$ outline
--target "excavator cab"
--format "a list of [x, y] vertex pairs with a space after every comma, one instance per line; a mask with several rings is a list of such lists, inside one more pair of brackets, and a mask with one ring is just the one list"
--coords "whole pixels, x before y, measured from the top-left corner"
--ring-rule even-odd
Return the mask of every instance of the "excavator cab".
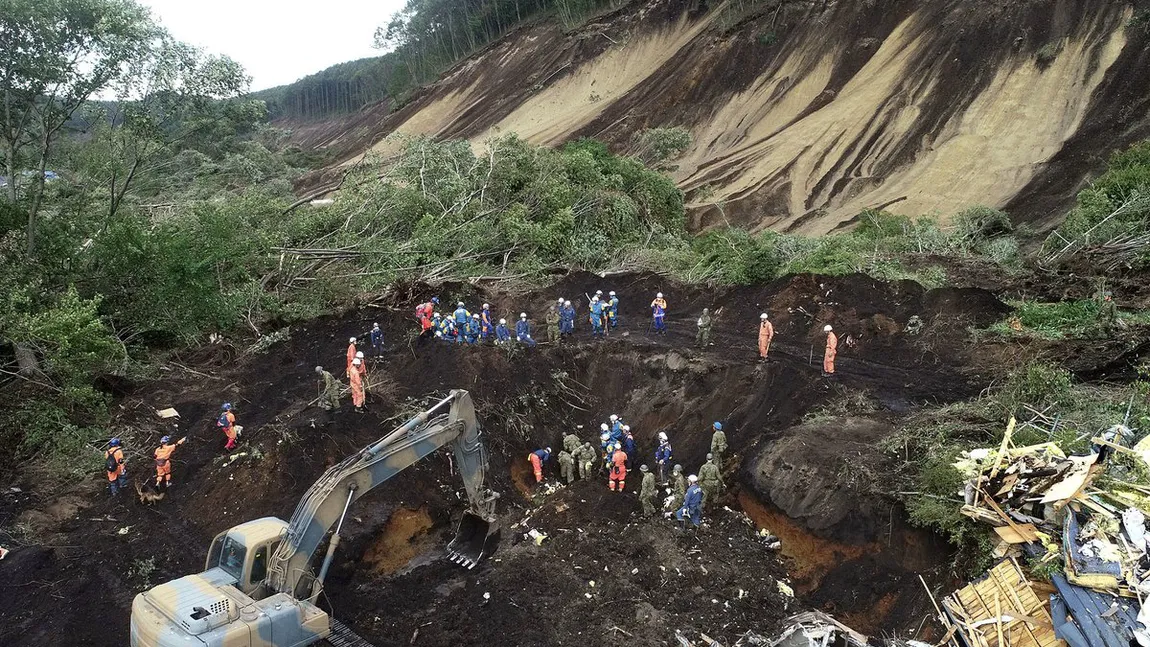
[[499, 541], [500, 531], [498, 523], [493, 517], [487, 518], [467, 510], [460, 520], [455, 537], [447, 547], [447, 554], [452, 561], [469, 569], [473, 568], [485, 557], [493, 553]]

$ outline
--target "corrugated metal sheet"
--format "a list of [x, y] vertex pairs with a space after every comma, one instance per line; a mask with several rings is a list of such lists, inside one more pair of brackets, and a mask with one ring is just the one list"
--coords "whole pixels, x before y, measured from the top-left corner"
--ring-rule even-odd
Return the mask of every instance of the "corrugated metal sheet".
[[1062, 575], [1054, 575], [1053, 580], [1058, 593], [1051, 596], [1051, 610], [1066, 609], [1062, 613], [1069, 614], [1069, 620], [1060, 613], [1054, 619], [1056, 633], [1074, 647], [1085, 645], [1092, 647], [1129, 647], [1134, 629], [1139, 627], [1137, 619], [1139, 608], [1137, 601], [1091, 590], [1071, 584]]

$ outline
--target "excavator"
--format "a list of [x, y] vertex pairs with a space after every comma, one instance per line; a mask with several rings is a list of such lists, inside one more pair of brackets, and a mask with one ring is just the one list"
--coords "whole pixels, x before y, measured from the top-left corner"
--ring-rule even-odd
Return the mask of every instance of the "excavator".
[[[375, 442], [327, 470], [304, 494], [288, 523], [271, 516], [243, 523], [217, 535], [211, 543], [203, 572], [162, 584], [136, 596], [131, 609], [130, 640], [131, 647], [298, 647], [324, 642], [340, 625], [316, 604], [340, 540], [340, 532], [349, 507], [364, 494], [428, 455], [450, 443], [470, 503], [446, 552], [452, 561], [471, 569], [495, 548], [499, 531], [494, 509], [498, 494], [486, 488], [487, 455], [480, 439], [480, 429], [469, 392], [455, 389], [450, 395]], [[313, 556], [327, 537], [327, 550], [317, 576], [313, 571]]]

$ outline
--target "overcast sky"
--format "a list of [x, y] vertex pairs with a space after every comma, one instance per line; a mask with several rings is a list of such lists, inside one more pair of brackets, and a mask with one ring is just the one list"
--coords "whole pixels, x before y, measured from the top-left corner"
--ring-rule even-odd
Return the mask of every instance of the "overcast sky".
[[228, 55], [242, 64], [253, 78], [251, 90], [259, 90], [288, 83], [338, 63], [382, 54], [371, 46], [376, 27], [385, 24], [393, 13], [402, 8], [405, 0], [321, 0], [317, 2], [273, 2], [269, 0], [138, 0], [151, 8], [154, 16], [176, 37], [213, 53]]

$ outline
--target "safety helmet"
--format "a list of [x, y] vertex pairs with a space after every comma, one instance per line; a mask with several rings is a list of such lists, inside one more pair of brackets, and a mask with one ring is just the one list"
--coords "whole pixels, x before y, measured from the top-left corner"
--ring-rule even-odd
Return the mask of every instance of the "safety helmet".
[[602, 423], [601, 425], [601, 429], [605, 431], [608, 430], [608, 426], [606, 423]]
[[712, 453], [708, 453], [706, 456], [707, 461], [708, 460], [712, 460], [713, 459], [713, 455]]
[[480, 315], [476, 313], [477, 314], [473, 314], [472, 317], [474, 319], [480, 319]]
[[622, 429], [624, 432], [630, 432], [630, 428], [631, 429], [628, 425], [624, 425], [623, 424]]
[[681, 464], [675, 464], [673, 468], [673, 472], [677, 473], [682, 472], [682, 468]]
[[717, 421], [713, 423], [713, 428], [716, 430], [722, 430], [722, 424]]
[[832, 326], [828, 324], [829, 325], [825, 325], [823, 329], [824, 332], [830, 332], [833, 330]]
[[663, 298], [663, 293], [659, 292], [658, 292], [656, 296], [658, 298]]
[[464, 302], [461, 301], [457, 303], [457, 307], [463, 308], [465, 306]]
[[768, 319], [768, 315], [767, 313], [763, 313], [760, 315], [760, 319], [762, 320], [766, 320]]
[[349, 338], [349, 343], [354, 344], [356, 341], [356, 336], [355, 338], [354, 336]]
[[362, 359], [358, 357], [357, 357], [353, 359], [352, 364], [354, 366], [360, 366], [362, 363]]
[[485, 302], [481, 308], [485, 310], [490, 308], [490, 305], [486, 303]]
[[550, 447], [546, 447], [545, 450], [546, 453], [550, 454], [552, 450], [551, 449]]
[[612, 422], [614, 422], [618, 420], [618, 416], [616, 414], [612, 414], [609, 416], [609, 420]]
[[592, 303], [597, 302], [600, 300], [598, 295], [592, 297]]
[[668, 439], [667, 434], [664, 432], [659, 432], [658, 435], [658, 439], [661, 441], [667, 441]]
[[608, 295], [613, 297], [616, 296], [616, 295], [615, 291], [610, 291]]
[[564, 305], [566, 306], [570, 306], [571, 305], [571, 301], [567, 300], [568, 301], [564, 301]]
[[499, 321], [499, 323], [505, 325], [506, 323], [506, 319], [501, 318]]
[[109, 443], [111, 447], [119, 447], [121, 444], [121, 440], [118, 438], [112, 438]]
[[646, 464], [642, 464], [641, 466], [640, 464], [640, 471], [643, 472], [648, 472], [649, 470], [648, 466]]
[[597, 290], [596, 292], [596, 296], [601, 296], [603, 293], [603, 291], [601, 290]]
[[373, 328], [378, 329], [380, 326], [378, 322], [374, 323], [373, 324]]
[[434, 312], [433, 314], [433, 318], [441, 318], [441, 314], [438, 312]]
[[440, 302], [439, 298], [437, 297], [432, 297], [431, 302], [438, 305]]
[[226, 411], [230, 411], [233, 407], [232, 403], [228, 402], [224, 402], [222, 406], [222, 410]]
[[160, 440], [161, 444], [168, 444], [171, 440], [170, 436], [164, 435]]
[[521, 319], [526, 319], [527, 317], [526, 313], [521, 313], [520, 316]]
[[435, 336], [441, 338], [443, 337], [443, 333], [441, 331], [437, 331], [435, 334]]
[[323, 370], [322, 366], [316, 366], [315, 368], [315, 372], [317, 373], [321, 373], [324, 371]]
[[362, 359], [365, 357], [363, 352], [362, 351], [358, 351], [355, 356], [356, 359]]
[[607, 433], [603, 433], [600, 438], [602, 439], [600, 440], [605, 440], [609, 439], [609, 434]]
[[556, 301], [560, 304], [564, 303], [564, 299], [563, 297], [559, 297]]
[[692, 474], [687, 477], [687, 479], [690, 483], [694, 483], [698, 481], [698, 477], [696, 475]]

